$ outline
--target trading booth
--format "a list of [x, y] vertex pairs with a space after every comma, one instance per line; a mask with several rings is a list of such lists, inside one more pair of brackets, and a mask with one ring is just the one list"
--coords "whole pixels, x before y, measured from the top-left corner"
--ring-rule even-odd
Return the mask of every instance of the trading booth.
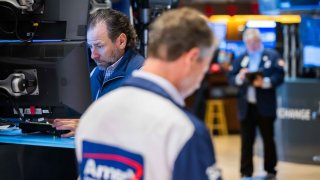
[[[87, 19], [89, 11], [89, 0], [47, 0], [29, 1], [1, 0], [0, 5], [0, 113], [2, 131], [0, 131], [0, 157], [1, 161], [0, 170], [0, 179], [77, 179], [77, 166], [74, 149], [74, 138], [59, 138], [60, 134], [65, 132], [54, 129], [47, 121], [56, 118], [78, 118], [91, 103], [88, 53], [85, 40]], [[78, 14], [73, 12], [83, 12]]]

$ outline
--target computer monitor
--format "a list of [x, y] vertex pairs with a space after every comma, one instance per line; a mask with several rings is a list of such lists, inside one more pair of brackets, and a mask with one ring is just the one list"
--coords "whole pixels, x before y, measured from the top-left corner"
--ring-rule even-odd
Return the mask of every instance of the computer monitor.
[[227, 40], [229, 41], [225, 41], [221, 43], [220, 44], [219, 49], [220, 49], [227, 52], [231, 53], [234, 58], [236, 58], [240, 56], [240, 55], [246, 51], [246, 49], [245, 45], [242, 40], [236, 41], [231, 41]]
[[315, 14], [320, 11], [320, 0], [258, 0], [259, 8], [261, 14], [275, 15], [282, 14], [311, 14], [315, 13]]
[[320, 16], [302, 16], [300, 25], [299, 26], [299, 37], [301, 41], [302, 44], [307, 45], [320, 45], [320, 35], [319, 31], [320, 27]]
[[0, 43], [0, 118], [79, 118], [91, 102], [89, 70], [86, 43], [83, 41], [64, 41], [60, 42], [19, 43]]
[[320, 37], [319, 33], [320, 23], [320, 17], [318, 16], [302, 16], [302, 19], [300, 25], [299, 35], [301, 43], [302, 51], [303, 68], [308, 68], [319, 69], [320, 65], [320, 58], [319, 60], [320, 54]]
[[319, 11], [320, 9], [320, 0], [279, 0], [279, 8], [282, 12], [289, 11], [289, 12], [296, 11], [302, 12], [303, 11]]
[[260, 14], [271, 15], [278, 15], [280, 13], [279, 4], [279, 0], [259, 0], [257, 1], [258, 3]]
[[220, 43], [224, 41], [225, 41], [227, 32], [227, 25], [226, 23], [212, 22], [208, 22], [208, 25], [211, 30], [213, 33], [215, 37], [218, 41]]
[[306, 68], [319, 68], [320, 66], [320, 45], [317, 46], [313, 45], [307, 45], [303, 47], [303, 66]]
[[24, 41], [41, 40], [85, 40], [86, 34], [86, 27], [89, 10], [89, 0], [38, 0], [28, 1], [33, 4], [26, 9], [21, 9], [22, 5], [25, 0], [4, 0], [0, 2], [0, 40], [20, 40]]

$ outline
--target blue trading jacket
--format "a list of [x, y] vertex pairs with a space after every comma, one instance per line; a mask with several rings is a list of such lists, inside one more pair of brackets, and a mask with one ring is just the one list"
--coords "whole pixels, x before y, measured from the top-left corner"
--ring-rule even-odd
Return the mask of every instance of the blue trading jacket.
[[78, 128], [76, 139], [76, 147], [78, 161], [80, 165], [79, 170], [81, 179], [128, 179], [151, 180], [164, 180], [168, 179], [177, 180], [221, 180], [221, 175], [219, 170], [216, 166], [216, 161], [212, 141], [209, 133], [202, 122], [201, 122], [187, 110], [183, 107], [175, 103], [168, 93], [155, 83], [148, 80], [136, 77], [130, 77], [125, 81], [124, 85], [109, 93], [95, 101], [82, 117], [81, 122]]
[[124, 86], [131, 86], [140, 88], [145, 90], [150, 91], [163, 97], [169, 100], [173, 103], [184, 112], [194, 126], [194, 131], [192, 136], [187, 140], [182, 148], [179, 153], [174, 163], [174, 166], [172, 174], [172, 180], [189, 179], [203, 179], [201, 180], [209, 179], [220, 180], [221, 176], [219, 171], [216, 166], [216, 162], [214, 150], [212, 142], [210, 135], [208, 131], [202, 122], [188, 110], [186, 108], [176, 104], [174, 100], [160, 87], [152, 82], [140, 78], [130, 77], [124, 84]]

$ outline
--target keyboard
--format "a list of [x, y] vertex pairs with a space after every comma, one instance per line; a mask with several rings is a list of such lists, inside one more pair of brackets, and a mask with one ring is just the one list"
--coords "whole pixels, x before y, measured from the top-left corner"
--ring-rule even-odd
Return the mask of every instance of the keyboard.
[[69, 130], [58, 130], [55, 128], [50, 124], [45, 123], [31, 122], [20, 122], [19, 125], [20, 130], [21, 128], [22, 133], [28, 133], [39, 132], [56, 136], [61, 137], [61, 135], [67, 133], [71, 131]]

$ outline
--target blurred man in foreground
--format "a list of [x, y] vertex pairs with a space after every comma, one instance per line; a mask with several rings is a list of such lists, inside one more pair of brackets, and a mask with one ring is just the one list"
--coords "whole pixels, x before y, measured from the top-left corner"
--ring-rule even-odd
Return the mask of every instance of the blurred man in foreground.
[[149, 37], [148, 57], [142, 70], [134, 72], [131, 78], [126, 81], [123, 86], [101, 98], [92, 105], [82, 117], [76, 136], [76, 145], [77, 157], [80, 165], [79, 169], [81, 178], [98, 179], [144, 179], [148, 180], [187, 179], [220, 179], [220, 173], [215, 165], [216, 161], [210, 135], [203, 123], [199, 120], [185, 108], [184, 99], [197, 89], [208, 67], [214, 51], [212, 33], [203, 17], [197, 11], [187, 8], [165, 12], [151, 25]]

